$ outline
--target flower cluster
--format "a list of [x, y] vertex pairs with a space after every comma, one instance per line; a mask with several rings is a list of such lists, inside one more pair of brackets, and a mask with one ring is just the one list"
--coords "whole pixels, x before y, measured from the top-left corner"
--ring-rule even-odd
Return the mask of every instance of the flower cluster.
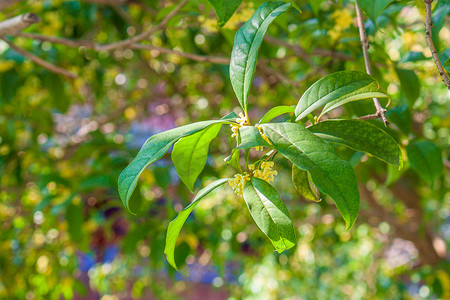
[[243, 174], [236, 174], [233, 179], [229, 181], [229, 185], [233, 188], [234, 192], [239, 196], [242, 196], [243, 194], [243, 189], [246, 183], [246, 182], [250, 180], [250, 175], [246, 172]]
[[[277, 171], [273, 170], [272, 169], [274, 165], [274, 162], [270, 161], [264, 161], [260, 164], [259, 168], [253, 171], [253, 176], [263, 180], [269, 183], [273, 182], [274, 180], [274, 176], [278, 175]], [[255, 168], [255, 166], [250, 164], [249, 169], [251, 170]]]
[[331, 18], [335, 21], [335, 27], [328, 31], [329, 36], [334, 40], [338, 40], [341, 36], [344, 31], [352, 25], [353, 21], [352, 15], [351, 14], [349, 10], [345, 9], [341, 10], [338, 10], [331, 14]]
[[248, 119], [242, 112], [240, 113], [239, 114], [239, 118], [235, 119], [238, 124], [232, 124], [230, 125], [232, 132], [233, 132], [231, 136], [232, 138], [236, 137], [236, 141], [238, 139], [239, 129], [239, 128], [243, 126], [250, 125], [248, 121]]
[[[267, 136], [264, 132], [262, 126], [258, 124], [254, 125], [257, 127], [262, 138], [269, 144], [271, 144]], [[261, 146], [257, 147], [256, 146], [256, 151], [263, 151], [263, 147]]]
[[233, 179], [229, 180], [229, 185], [233, 188], [234, 192], [239, 196], [243, 196], [243, 190], [245, 185], [247, 181], [249, 181], [252, 176], [266, 181], [266, 182], [270, 183], [274, 181], [274, 176], [278, 175], [277, 171], [273, 170], [272, 169], [275, 164], [271, 161], [263, 161], [256, 170], [254, 163], [248, 166], [250, 173], [246, 172], [242, 174], [236, 174]]

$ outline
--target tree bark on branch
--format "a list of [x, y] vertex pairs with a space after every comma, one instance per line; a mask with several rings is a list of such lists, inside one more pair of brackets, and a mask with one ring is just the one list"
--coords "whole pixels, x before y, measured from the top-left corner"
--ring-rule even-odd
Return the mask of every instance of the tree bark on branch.
[[[357, 18], [357, 22], [359, 30], [361, 45], [362, 47], [365, 64], [367, 74], [372, 75], [371, 65], [370, 64], [370, 60], [368, 52], [369, 44], [366, 33], [364, 21], [363, 17], [362, 12], [357, 3], [355, 1], [355, 6]], [[388, 122], [385, 115], [386, 110], [381, 105], [378, 98], [372, 98], [376, 109], [376, 113], [373, 116], [381, 117], [385, 126], [387, 127], [389, 123]]]
[[25, 29], [35, 23], [37, 23], [41, 21], [39, 17], [36, 14], [32, 13], [27, 13], [20, 15], [4, 21], [0, 22], [0, 36], [7, 35], [13, 35]]
[[448, 89], [450, 90], [450, 80], [446, 73], [446, 72], [441, 62], [433, 42], [432, 37], [432, 31], [431, 31], [433, 26], [432, 15], [432, 10], [431, 5], [433, 1], [434, 0], [424, 0], [426, 7], [426, 19], [425, 24], [426, 30], [425, 34], [426, 40], [431, 52], [432, 56], [433, 59], [436, 65], [439, 72], [439, 73]]

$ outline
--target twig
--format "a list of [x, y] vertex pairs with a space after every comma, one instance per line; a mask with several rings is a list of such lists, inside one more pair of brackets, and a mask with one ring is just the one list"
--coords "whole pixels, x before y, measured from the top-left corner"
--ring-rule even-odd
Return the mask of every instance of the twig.
[[431, 51], [432, 57], [438, 69], [439, 73], [448, 89], [450, 90], [450, 80], [446, 73], [446, 72], [440, 60], [433, 42], [432, 38], [432, 34], [431, 30], [433, 25], [432, 16], [432, 10], [431, 5], [433, 1], [434, 0], [424, 0], [426, 8], [426, 19], [425, 24], [426, 30], [425, 34], [427, 43]]
[[[372, 75], [370, 60], [368, 52], [369, 45], [366, 33], [363, 17], [361, 10], [355, 1], [355, 6], [357, 18], [357, 21], [359, 29], [360, 38], [365, 64], [367, 74]], [[376, 109], [376, 115], [381, 117], [386, 127], [388, 126], [388, 122], [385, 115], [386, 109], [382, 108], [381, 104], [377, 98], [372, 98]]]
[[131, 38], [117, 42], [109, 44], [101, 45], [97, 45], [95, 50], [100, 51], [108, 51], [126, 47], [138, 42], [146, 38], [158, 30], [164, 28], [171, 18], [175, 15], [187, 4], [189, 0], [182, 0], [176, 8], [171, 11], [158, 25], [147, 30]]
[[171, 54], [186, 58], [197, 61], [204, 62], [208, 62], [218, 64], [229, 64], [229, 59], [224, 57], [206, 56], [199, 55], [195, 54], [187, 53], [181, 51], [160, 47], [158, 47], [150, 45], [138, 44], [133, 44], [129, 46], [131, 49], [135, 49], [155, 51], [166, 54]]
[[33, 54], [27, 51], [26, 50], [15, 45], [8, 40], [4, 38], [0, 38], [1, 39], [6, 42], [9, 46], [17, 52], [26, 57], [37, 64], [40, 65], [45, 68], [52, 72], [65, 76], [69, 78], [74, 79], [78, 77], [76, 74], [61, 68], [48, 62]]
[[21, 15], [20, 15], [4, 21], [0, 22], [0, 36], [7, 35], [12, 35], [18, 32], [19, 32], [35, 23], [37, 23], [41, 21], [39, 17], [36, 14], [32, 13], [26, 13]]

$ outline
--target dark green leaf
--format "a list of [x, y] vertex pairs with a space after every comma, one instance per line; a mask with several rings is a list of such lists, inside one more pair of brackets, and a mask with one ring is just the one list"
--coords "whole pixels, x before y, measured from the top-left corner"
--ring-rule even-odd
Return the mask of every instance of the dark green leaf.
[[439, 178], [442, 173], [443, 169], [442, 153], [436, 145], [430, 141], [418, 141], [414, 142], [410, 142], [406, 148], [408, 159], [411, 166], [424, 180], [431, 184], [437, 179]]
[[302, 96], [297, 105], [295, 111], [297, 121], [303, 118], [318, 108], [325, 105], [321, 115], [337, 107], [349, 102], [375, 97], [387, 97], [387, 95], [379, 90], [379, 84], [373, 77], [365, 73], [358, 71], [342, 71], [328, 75], [314, 83]]
[[411, 107], [414, 103], [420, 95], [421, 85], [418, 77], [414, 71], [405, 69], [395, 68], [397, 74], [401, 85], [401, 90]]
[[217, 135], [221, 128], [222, 124], [217, 124], [211, 126], [192, 135], [181, 138], [178, 142], [175, 143], [172, 155], [172, 159], [178, 174], [183, 182], [192, 193], [193, 191], [195, 181], [202, 171], [206, 163], [210, 143]]
[[376, 25], [377, 23], [377, 19], [378, 17], [383, 11], [393, 0], [357, 0], [357, 2], [360, 7], [368, 16]]
[[318, 123], [308, 129], [323, 139], [330, 142], [345, 145], [355, 150], [368, 153], [386, 162], [400, 166], [402, 159], [401, 149], [395, 140], [383, 130], [367, 122], [360, 120], [330, 120]]
[[218, 187], [222, 185], [230, 180], [230, 178], [226, 178], [224, 179], [220, 179], [215, 181], [199, 191], [189, 206], [188, 206], [178, 213], [178, 215], [175, 219], [170, 222], [167, 231], [166, 239], [166, 243], [164, 252], [170, 265], [174, 268], [178, 270], [177, 266], [175, 262], [175, 256], [174, 256], [176, 241], [181, 229], [192, 210], [196, 207], [200, 200], [213, 190]]
[[214, 8], [215, 11], [219, 21], [219, 26], [224, 26], [227, 22], [231, 17], [242, 2], [242, 0], [208, 0]]
[[239, 30], [236, 34], [230, 62], [230, 78], [234, 91], [243, 110], [247, 113], [247, 105], [249, 90], [252, 83], [257, 61], [258, 51], [268, 27], [275, 18], [286, 11], [292, 4], [281, 1], [269, 1], [262, 4], [253, 15]]
[[315, 15], [317, 15], [320, 10], [321, 4], [327, 0], [310, 0], [308, 1]]
[[267, 182], [258, 178], [253, 177], [246, 184], [243, 191], [243, 196], [252, 217], [256, 224], [266, 236], [270, 239], [276, 250], [280, 253], [294, 246], [296, 240], [292, 221], [288, 210], [275, 189]]
[[409, 134], [411, 130], [412, 120], [411, 113], [408, 107], [408, 105], [404, 104], [406, 105], [397, 106], [388, 110], [387, 109], [386, 115], [387, 119], [391, 122], [398, 126], [398, 127], [403, 133], [408, 134]]
[[270, 147], [270, 146], [262, 137], [257, 127], [253, 126], [243, 126], [239, 128], [241, 143], [234, 149], [244, 149], [261, 146]]
[[195, 133], [204, 129], [214, 124], [230, 123], [235, 120], [236, 116], [235, 114], [229, 114], [226, 119], [215, 120], [198, 122], [180, 127], [154, 135], [146, 141], [135, 158], [121, 173], [118, 180], [118, 186], [120, 197], [125, 207], [130, 211], [129, 206], [129, 199], [135, 188], [140, 175], [148, 165], [160, 159], [169, 149], [173, 144], [181, 138]]
[[68, 231], [72, 241], [76, 243], [81, 241], [83, 236], [82, 223], [83, 225], [83, 208], [81, 204], [82, 203], [75, 203], [72, 201], [66, 208], [66, 212], [65, 216], [68, 227]]
[[295, 123], [270, 123], [262, 125], [265, 133], [278, 152], [287, 158], [294, 164], [301, 169], [309, 171], [313, 181], [320, 191], [330, 196], [334, 201], [338, 209], [345, 220], [347, 229], [351, 228], [355, 221], [359, 210], [360, 198], [355, 175], [353, 170], [348, 162], [339, 158], [333, 147], [299, 124]]
[[292, 168], [292, 181], [297, 190], [304, 198], [317, 202], [321, 201], [320, 196], [320, 194], [316, 188], [311, 182], [308, 173], [308, 171], [303, 170], [299, 168], [295, 165], [293, 163]]
[[279, 116], [286, 113], [290, 113], [295, 111], [295, 107], [293, 106], [278, 106], [269, 110], [263, 117], [259, 122], [259, 124], [267, 123]]

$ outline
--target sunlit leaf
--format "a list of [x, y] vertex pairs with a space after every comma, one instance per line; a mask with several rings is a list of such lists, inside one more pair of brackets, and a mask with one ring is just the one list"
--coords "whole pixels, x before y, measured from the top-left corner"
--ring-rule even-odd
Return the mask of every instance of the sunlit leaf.
[[281, 154], [287, 158], [294, 164], [301, 169], [309, 171], [313, 182], [320, 191], [328, 195], [332, 198], [346, 223], [347, 230], [351, 228], [355, 221], [358, 213], [359, 208], [360, 198], [355, 175], [353, 170], [348, 162], [339, 158], [332, 146], [327, 143], [299, 124], [295, 123], [269, 123], [263, 125], [264, 131], [275, 148]]
[[234, 149], [244, 149], [261, 146], [270, 147], [270, 146], [262, 137], [257, 127], [253, 126], [244, 126], [239, 128], [241, 143]]
[[192, 193], [195, 181], [202, 171], [206, 163], [210, 142], [217, 136], [222, 124], [216, 124], [209, 127], [189, 136], [182, 138], [175, 143], [172, 153], [172, 159], [178, 174], [183, 182]]
[[281, 199], [277, 192], [270, 184], [265, 181], [255, 177], [246, 183], [243, 192], [244, 199], [247, 204], [250, 213], [253, 219], [262, 232], [267, 236], [274, 246], [276, 250], [280, 253], [288, 249], [292, 248], [295, 244], [296, 239], [292, 221], [289, 213], [284, 203]]
[[262, 4], [253, 15], [239, 30], [236, 34], [230, 62], [230, 78], [235, 93], [241, 106], [246, 113], [247, 109], [247, 104], [249, 91], [251, 86], [256, 66], [258, 51], [268, 27], [276, 17], [285, 12], [292, 4], [281, 1], [269, 1]]
[[221, 124], [233, 122], [237, 116], [234, 114], [229, 114], [226, 119], [215, 120], [198, 122], [183, 126], [157, 134], [149, 138], [142, 147], [135, 158], [121, 173], [118, 180], [118, 186], [120, 197], [125, 207], [130, 211], [129, 206], [129, 200], [136, 186], [138, 178], [144, 169], [150, 164], [160, 159], [169, 149], [173, 144], [181, 138], [195, 133], [215, 124]]
[[295, 107], [293, 106], [276, 106], [268, 111], [259, 122], [259, 124], [266, 123], [270, 122], [270, 121], [279, 116], [283, 114], [290, 113], [295, 111]]
[[401, 149], [395, 140], [383, 130], [367, 122], [360, 120], [328, 120], [323, 122], [320, 122], [308, 128], [311, 131], [324, 140], [334, 143], [345, 145], [357, 151], [366, 152], [386, 162], [400, 166], [402, 159]]
[[318, 108], [325, 105], [321, 115], [333, 109], [349, 102], [375, 97], [387, 97], [387, 95], [379, 90], [379, 84], [373, 77], [365, 73], [358, 71], [342, 71], [328, 75], [314, 83], [302, 96], [297, 105], [295, 111], [297, 121], [303, 118]]

